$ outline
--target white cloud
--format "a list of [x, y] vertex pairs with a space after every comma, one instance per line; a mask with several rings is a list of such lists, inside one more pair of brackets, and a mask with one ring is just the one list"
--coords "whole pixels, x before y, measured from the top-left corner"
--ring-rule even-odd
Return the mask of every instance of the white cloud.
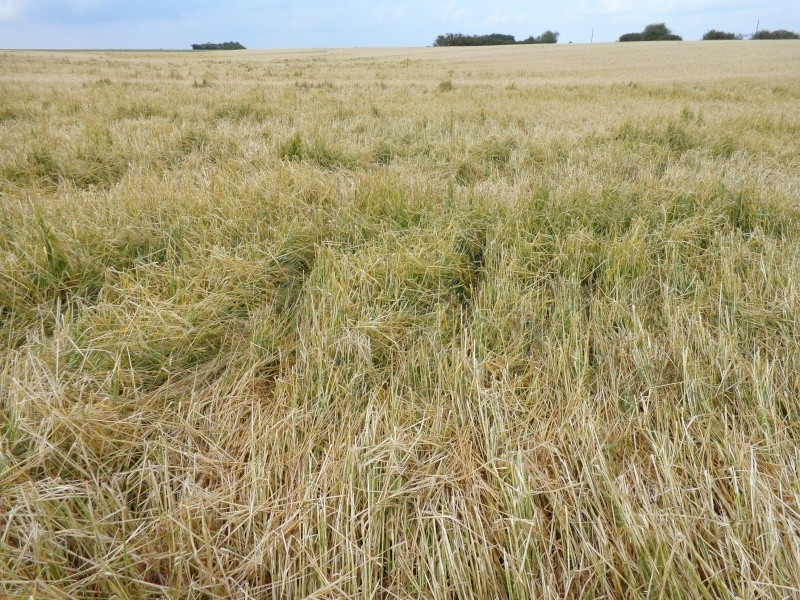
[[580, 6], [586, 12], [592, 14], [600, 14], [615, 15], [642, 12], [651, 12], [672, 13], [686, 11], [721, 9], [729, 9], [739, 6], [749, 6], [760, 4], [751, 0], [673, 0], [669, 1], [657, 0], [599, 0], [591, 3], [583, 2]]
[[472, 15], [473, 11], [467, 8], [462, 7], [454, 0], [450, 0], [442, 7], [442, 15], [445, 20], [457, 21], [461, 21]]
[[380, 23], [387, 22], [395, 22], [400, 20], [407, 14], [404, 8], [387, 8], [383, 7], [378, 9], [373, 12], [373, 16], [376, 21]]
[[21, 14], [25, 4], [24, 0], [0, 0], [0, 22], [8, 22], [16, 20]]
[[491, 26], [495, 25], [512, 24], [522, 24], [528, 22], [528, 15], [521, 13], [508, 15], [508, 14], [495, 11], [482, 24]]

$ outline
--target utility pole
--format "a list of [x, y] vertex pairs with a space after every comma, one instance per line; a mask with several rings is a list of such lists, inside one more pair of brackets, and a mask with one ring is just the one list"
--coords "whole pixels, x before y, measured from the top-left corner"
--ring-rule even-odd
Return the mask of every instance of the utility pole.
[[590, 44], [591, 43], [593, 43], [594, 29], [592, 29], [591, 36]]
[[759, 31], [760, 22], [760, 18], [757, 22], [757, 25], [756, 30], [754, 35], [757, 35]]

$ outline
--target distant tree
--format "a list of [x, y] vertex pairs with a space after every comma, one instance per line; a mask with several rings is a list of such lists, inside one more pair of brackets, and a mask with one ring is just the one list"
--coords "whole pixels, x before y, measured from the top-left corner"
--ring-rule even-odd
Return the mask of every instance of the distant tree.
[[516, 41], [514, 36], [505, 34], [494, 33], [486, 36], [475, 36], [480, 45], [505, 45], [514, 44]]
[[452, 42], [454, 42], [456, 35], [462, 35], [458, 34], [447, 33], [447, 34], [437, 36], [436, 40], [434, 41], [433, 46], [437, 47], [451, 46], [456, 45]]
[[681, 37], [674, 34], [672, 32], [664, 23], [650, 24], [643, 30], [642, 35], [643, 41], [682, 41]]
[[214, 43], [208, 42], [209, 43], [197, 44], [192, 44], [191, 46], [193, 50], [240, 50], [247, 49], [241, 43], [237, 42]]
[[553, 44], [557, 43], [560, 35], [559, 32], [555, 32], [550, 30], [547, 30], [540, 35], [538, 39], [539, 43], [546, 44]]
[[703, 35], [703, 40], [742, 40], [744, 35], [726, 32], [712, 29]]
[[681, 37], [672, 33], [672, 31], [663, 23], [649, 24], [641, 33], [630, 33], [620, 36], [619, 42], [645, 41], [682, 41]]
[[800, 34], [792, 31], [784, 30], [778, 30], [772, 31], [766, 30], [762, 30], [751, 36], [751, 39], [758, 40], [768, 40], [791, 39], [800, 39]]
[[455, 46], [484, 46], [503, 45], [526, 44], [556, 43], [560, 33], [547, 30], [538, 37], [531, 36], [525, 40], [518, 42], [513, 35], [494, 33], [486, 35], [466, 35], [459, 33], [448, 33], [437, 37], [433, 45], [438, 47]]
[[560, 34], [551, 30], [547, 30], [537, 37], [531, 36], [517, 43], [524, 44], [553, 44], [557, 43]]
[[434, 42], [434, 46], [479, 46], [502, 45], [509, 45], [517, 43], [513, 35], [494, 33], [486, 35], [475, 35], [469, 36], [458, 33], [449, 33], [447, 34], [438, 36]]

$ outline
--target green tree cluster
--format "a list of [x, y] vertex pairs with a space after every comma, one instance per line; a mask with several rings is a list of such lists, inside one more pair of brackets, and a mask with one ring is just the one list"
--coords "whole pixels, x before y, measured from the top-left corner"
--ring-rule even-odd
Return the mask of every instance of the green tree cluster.
[[211, 42], [200, 44], [192, 44], [191, 46], [193, 50], [240, 50], [247, 49], [241, 43], [230, 41], [232, 42], [216, 43], [211, 43]]
[[742, 40], [744, 36], [741, 34], [736, 34], [712, 29], [703, 35], [703, 40]]
[[557, 43], [559, 33], [548, 30], [536, 37], [530, 36], [524, 40], [517, 41], [515, 36], [506, 34], [494, 33], [486, 35], [467, 35], [459, 33], [448, 33], [437, 37], [433, 45], [441, 47], [450, 46], [484, 46], [503, 45], [526, 44], [538, 44]]
[[557, 43], [560, 34], [551, 30], [547, 30], [537, 37], [531, 36], [517, 43], [524, 44], [552, 44]]
[[772, 31], [768, 30], [761, 30], [754, 34], [750, 39], [759, 40], [768, 40], [791, 39], [800, 39], [800, 34], [792, 31], [784, 30], [776, 30]]
[[434, 46], [479, 46], [502, 45], [508, 45], [517, 43], [513, 35], [494, 33], [486, 35], [466, 35], [459, 33], [448, 33], [443, 35], [439, 35], [434, 42]]
[[644, 41], [681, 41], [682, 37], [675, 35], [664, 23], [650, 24], [641, 33], [631, 33], [623, 34], [619, 39], [620, 42]]

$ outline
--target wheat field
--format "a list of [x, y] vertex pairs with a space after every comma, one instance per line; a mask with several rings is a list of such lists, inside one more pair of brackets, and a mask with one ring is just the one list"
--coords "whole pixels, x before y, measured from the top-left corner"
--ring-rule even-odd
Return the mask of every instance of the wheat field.
[[0, 595], [12, 598], [517, 598], [793, 598], [800, 590], [800, 42], [751, 41], [468, 48], [211, 52], [0, 52]]

